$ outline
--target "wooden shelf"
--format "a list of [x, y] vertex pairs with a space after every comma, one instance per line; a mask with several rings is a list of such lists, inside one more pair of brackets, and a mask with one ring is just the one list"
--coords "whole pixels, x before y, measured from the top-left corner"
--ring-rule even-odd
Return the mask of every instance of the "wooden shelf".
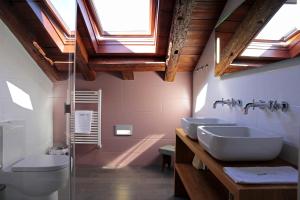
[[192, 165], [188, 164], [182, 164], [177, 163], [175, 166], [176, 171], [181, 179], [186, 190], [191, 200], [222, 200], [226, 199], [227, 193], [226, 195], [226, 190], [222, 187], [221, 183], [208, 171], [200, 171], [195, 169]]
[[[175, 194], [177, 194], [176, 189], [176, 185], [180, 186], [180, 184], [176, 184], [176, 181], [182, 182], [185, 188], [186, 193], [190, 196], [191, 199], [198, 199], [194, 193], [201, 196], [203, 192], [201, 187], [206, 187], [208, 196], [212, 196], [212, 199], [219, 199], [210, 193], [215, 193], [216, 189], [214, 188], [216, 183], [218, 182], [222, 184], [234, 198], [234, 200], [251, 200], [249, 199], [262, 200], [268, 199], [277, 200], [290, 200], [297, 199], [297, 185], [286, 185], [282, 184], [278, 185], [271, 185], [267, 184], [261, 185], [246, 185], [237, 184], [230, 179], [223, 171], [223, 167], [234, 166], [275, 166], [290, 165], [290, 164], [280, 159], [276, 159], [272, 161], [262, 162], [225, 162], [219, 161], [210, 156], [199, 144], [199, 143], [188, 138], [182, 129], [176, 129], [176, 139], [175, 174], [178, 173], [180, 180], [176, 180], [176, 175], [175, 178]], [[207, 172], [200, 172], [192, 167], [191, 163], [194, 156], [195, 155], [206, 165], [211, 175], [204, 174]], [[220, 199], [226, 199], [223, 194], [219, 194], [224, 197]], [[187, 178], [191, 176], [197, 178]], [[198, 181], [198, 186], [193, 186], [197, 183]], [[212, 176], [215, 178], [206, 178]], [[209, 199], [208, 197], [204, 198], [201, 199]], [[211, 181], [216, 179], [219, 181]], [[183, 194], [183, 191], [178, 194]]]

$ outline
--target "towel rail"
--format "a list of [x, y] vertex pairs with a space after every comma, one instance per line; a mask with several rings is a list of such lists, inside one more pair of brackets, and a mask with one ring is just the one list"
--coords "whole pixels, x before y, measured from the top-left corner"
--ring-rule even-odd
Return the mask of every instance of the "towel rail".
[[75, 104], [96, 104], [97, 106], [97, 110], [94, 110], [92, 116], [91, 128], [91, 132], [89, 134], [75, 133], [74, 123], [75, 123], [74, 117], [74, 113], [70, 118], [71, 128], [71, 133], [70, 139], [71, 143], [80, 144], [96, 144], [100, 149], [101, 147], [101, 102], [102, 92], [103, 91], [100, 90], [96, 91], [75, 91]]

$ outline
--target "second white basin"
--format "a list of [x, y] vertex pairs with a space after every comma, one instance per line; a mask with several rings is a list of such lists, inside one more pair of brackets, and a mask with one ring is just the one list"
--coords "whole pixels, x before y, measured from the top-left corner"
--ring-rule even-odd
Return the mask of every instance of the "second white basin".
[[230, 123], [216, 118], [194, 118], [188, 117], [186, 118], [182, 118], [181, 121], [181, 125], [187, 135], [192, 139], [197, 140], [197, 127], [200, 126], [231, 126], [235, 125], [234, 123]]
[[277, 157], [281, 150], [283, 144], [283, 140], [282, 136], [277, 135], [269, 133], [246, 127], [231, 126], [200, 126], [197, 130], [197, 134], [198, 140], [201, 146], [213, 156], [214, 158], [225, 161], [254, 161], [271, 160]]

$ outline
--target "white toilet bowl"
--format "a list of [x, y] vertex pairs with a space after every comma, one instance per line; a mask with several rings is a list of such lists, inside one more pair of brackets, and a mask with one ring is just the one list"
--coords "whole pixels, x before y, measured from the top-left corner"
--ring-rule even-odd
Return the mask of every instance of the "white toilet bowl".
[[[37, 156], [33, 156], [27, 157], [4, 169], [0, 169], [0, 184], [5, 184], [8, 188], [7, 192], [14, 191], [14, 193], [19, 192], [23, 199], [30, 199], [30, 197], [40, 199], [52, 199], [54, 193], [61, 188], [62, 188], [68, 183], [69, 177], [69, 157], [64, 155], [41, 155]], [[6, 200], [15, 200], [8, 197], [7, 196]], [[10, 194], [5, 195], [9, 196]]]

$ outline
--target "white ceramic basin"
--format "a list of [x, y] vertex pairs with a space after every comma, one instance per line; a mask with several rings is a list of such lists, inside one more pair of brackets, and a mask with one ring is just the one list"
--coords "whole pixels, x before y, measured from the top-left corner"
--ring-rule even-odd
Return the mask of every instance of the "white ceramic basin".
[[197, 130], [198, 142], [202, 145], [204, 149], [210, 153], [214, 158], [225, 161], [254, 161], [271, 160], [277, 157], [281, 150], [283, 144], [283, 140], [282, 136], [277, 135], [270, 133], [257, 130], [246, 127], [228, 126], [200, 126]]
[[215, 118], [194, 118], [189, 117], [185, 118], [182, 118], [181, 121], [181, 125], [187, 135], [192, 139], [197, 140], [197, 127], [200, 126], [232, 126], [236, 124], [232, 123], [229, 123], [225, 121]]

